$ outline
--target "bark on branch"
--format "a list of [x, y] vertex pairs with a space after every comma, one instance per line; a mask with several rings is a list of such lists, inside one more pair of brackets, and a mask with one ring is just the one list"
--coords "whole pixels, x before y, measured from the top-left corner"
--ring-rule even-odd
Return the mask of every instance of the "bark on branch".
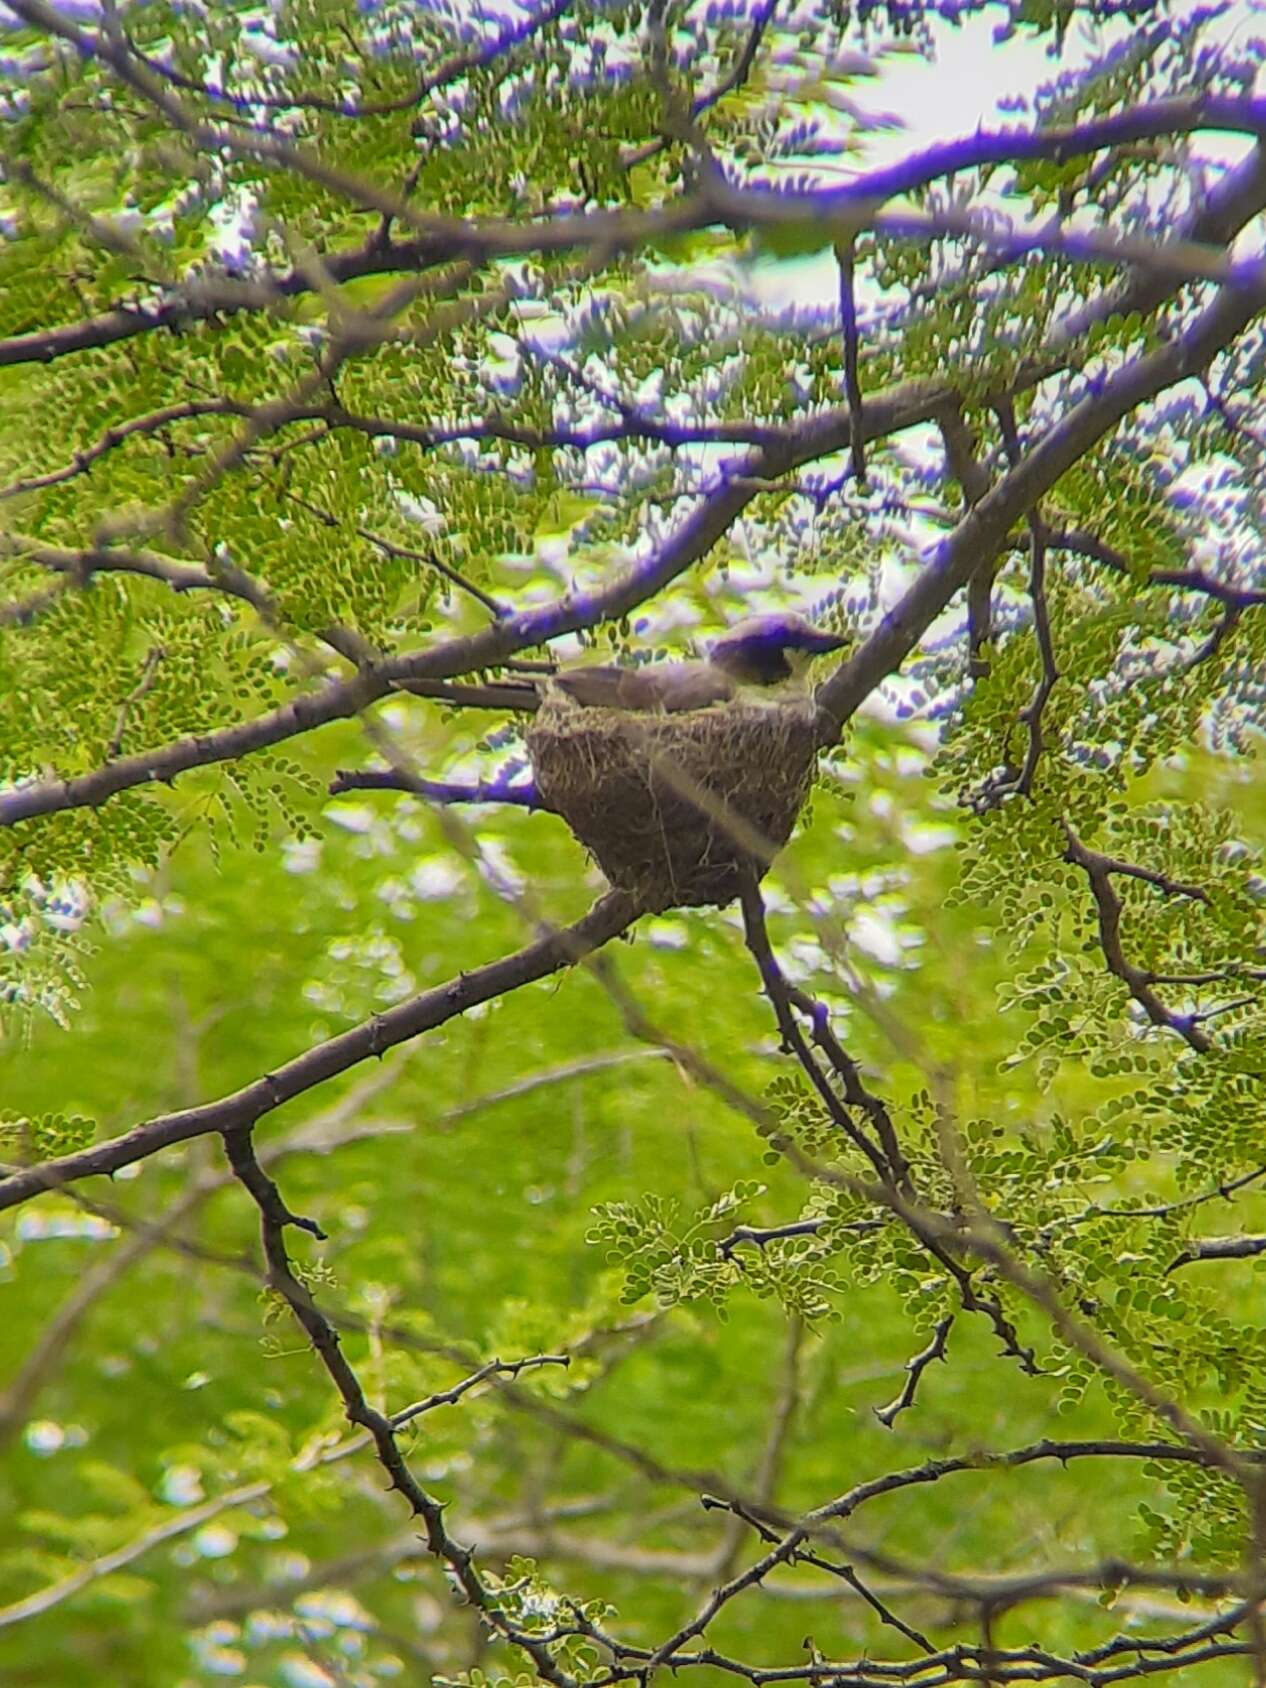
[[148, 1121], [120, 1137], [59, 1158], [25, 1168], [0, 1181], [0, 1210], [13, 1207], [39, 1194], [87, 1176], [112, 1173], [168, 1147], [211, 1133], [241, 1133], [287, 1102], [372, 1057], [435, 1028], [473, 1006], [564, 969], [626, 930], [639, 915], [635, 905], [621, 893], [609, 893], [575, 924], [549, 932], [522, 949], [437, 986], [313, 1048], [225, 1097]]

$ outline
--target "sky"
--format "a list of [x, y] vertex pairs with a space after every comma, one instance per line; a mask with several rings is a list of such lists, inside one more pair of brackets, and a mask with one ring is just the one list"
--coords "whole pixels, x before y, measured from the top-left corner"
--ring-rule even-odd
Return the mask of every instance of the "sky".
[[[875, 127], [867, 137], [865, 154], [849, 170], [885, 167], [933, 145], [1023, 120], [1013, 112], [998, 112], [998, 98], [1030, 97], [1046, 82], [1062, 71], [1078, 68], [1127, 37], [1135, 27], [1123, 20], [1093, 27], [1083, 21], [1070, 27], [1060, 59], [1050, 57], [1047, 42], [1019, 33], [1002, 44], [994, 36], [1006, 13], [1001, 4], [984, 13], [970, 16], [960, 26], [935, 25], [936, 59], [928, 60], [912, 52], [888, 54], [877, 60], [879, 75], [858, 85], [858, 104], [870, 114], [899, 114], [901, 127]], [[754, 299], [781, 304], [791, 289], [800, 301], [827, 304], [838, 296], [838, 272], [832, 250], [795, 262], [766, 260], [752, 266], [743, 280]], [[1231, 42], [1252, 34], [1266, 36], [1266, 0], [1230, 0], [1225, 21], [1209, 30], [1209, 39]], [[1201, 138], [1200, 155], [1216, 163], [1231, 163], [1247, 152], [1251, 139], [1212, 135]], [[1206, 0], [1176, 0], [1171, 9], [1176, 30], [1196, 8], [1206, 9]], [[1257, 94], [1266, 93], [1266, 84], [1259, 82]]]

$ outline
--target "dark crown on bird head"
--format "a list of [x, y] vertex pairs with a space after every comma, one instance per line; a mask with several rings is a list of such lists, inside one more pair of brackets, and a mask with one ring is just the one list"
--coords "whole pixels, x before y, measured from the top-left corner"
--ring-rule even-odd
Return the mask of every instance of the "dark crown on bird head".
[[718, 637], [710, 647], [709, 660], [739, 683], [772, 686], [792, 678], [802, 670], [813, 656], [844, 648], [847, 638], [818, 630], [802, 616], [794, 614], [771, 614], [746, 619]]

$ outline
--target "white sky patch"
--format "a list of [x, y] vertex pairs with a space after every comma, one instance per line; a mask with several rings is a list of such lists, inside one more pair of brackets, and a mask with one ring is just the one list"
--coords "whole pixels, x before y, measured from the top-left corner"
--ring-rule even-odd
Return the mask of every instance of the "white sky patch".
[[784, 971], [795, 982], [801, 982], [810, 977], [831, 970], [831, 959], [826, 949], [817, 939], [802, 936], [792, 938], [785, 948]]
[[848, 918], [849, 941], [879, 963], [896, 966], [902, 961], [903, 947], [896, 922], [881, 908], [871, 907], [857, 910]]
[[903, 822], [900, 829], [903, 846], [913, 855], [929, 854], [952, 846], [959, 837], [958, 830], [950, 826], [924, 822]]
[[253, 261], [253, 229], [257, 200], [251, 192], [240, 192], [232, 195], [211, 206], [208, 213], [211, 228], [210, 251], [215, 260], [230, 270], [242, 270]]
[[367, 1630], [373, 1628], [373, 1621], [367, 1610], [352, 1596], [344, 1592], [322, 1590], [301, 1596], [295, 1603], [295, 1609], [301, 1616], [311, 1619], [321, 1619], [340, 1628], [362, 1629]]
[[414, 865], [409, 874], [409, 886], [416, 896], [425, 901], [444, 901], [461, 889], [464, 881], [464, 870], [460, 864], [449, 857], [438, 855], [433, 855], [422, 858]]
[[189, 1464], [176, 1464], [167, 1469], [159, 1486], [159, 1496], [167, 1504], [180, 1507], [192, 1505], [204, 1499], [205, 1495], [200, 1472], [197, 1467]]
[[509, 854], [503, 840], [493, 834], [481, 833], [476, 835], [480, 853], [478, 868], [480, 875], [496, 894], [506, 900], [514, 900], [526, 890], [527, 880]]
[[645, 929], [646, 940], [653, 948], [676, 951], [686, 948], [688, 943], [688, 932], [683, 922], [661, 918], [650, 921]]
[[45, 1457], [59, 1450], [64, 1443], [64, 1433], [61, 1426], [50, 1420], [35, 1420], [27, 1425], [24, 1435], [24, 1443], [30, 1451]]
[[370, 833], [375, 823], [375, 815], [367, 805], [338, 803], [325, 806], [325, 815], [332, 823], [353, 834], [362, 835]]
[[397, 492], [396, 497], [402, 513], [429, 537], [440, 537], [446, 532], [447, 521], [443, 513], [433, 501], [425, 497], [416, 497], [404, 492]]
[[17, 1237], [23, 1242], [73, 1239], [78, 1240], [103, 1241], [112, 1239], [119, 1235], [118, 1228], [106, 1220], [77, 1210], [32, 1211], [23, 1212], [17, 1223]]
[[338, 1688], [338, 1679], [308, 1656], [295, 1652], [287, 1652], [280, 1661], [281, 1674], [289, 1688]]
[[74, 1424], [64, 1425], [50, 1419], [41, 1419], [28, 1422], [23, 1437], [25, 1444], [30, 1451], [42, 1457], [47, 1457], [65, 1448], [81, 1447], [88, 1441], [87, 1433], [82, 1426]]
[[[969, 17], [957, 26], [935, 25], [936, 55], [931, 61], [910, 50], [889, 53], [876, 59], [878, 74], [855, 84], [856, 106], [877, 125], [860, 134], [862, 152], [851, 157], [846, 172], [835, 167], [828, 176], [822, 160], [813, 161], [827, 186], [895, 164], [934, 145], [986, 130], [1029, 125], [1027, 115], [999, 111], [998, 101], [1031, 100], [1041, 86], [1061, 72], [1078, 68], [1127, 38], [1138, 26], [1123, 18], [1092, 25], [1084, 20], [1070, 28], [1061, 58], [1050, 58], [1045, 42], [1019, 31], [1010, 41], [995, 41], [1001, 9]], [[838, 299], [838, 266], [831, 248], [796, 260], [759, 259], [737, 266], [751, 298], [773, 305], [802, 304], [828, 305]], [[1249, 0], [1207, 31], [1206, 40], [1229, 44], [1260, 29], [1266, 20], [1260, 0]], [[1210, 132], [1199, 137], [1199, 157], [1226, 166], [1247, 154], [1253, 138]], [[1183, 18], [1204, 7], [1206, 0], [1177, 0], [1171, 11], [1171, 28], [1181, 30]], [[899, 127], [878, 122], [895, 113], [901, 120]], [[1257, 94], [1266, 86], [1266, 68], [1258, 78]]]
[[286, 839], [282, 846], [282, 856], [284, 871], [296, 875], [305, 875], [320, 869], [323, 841], [317, 838]]

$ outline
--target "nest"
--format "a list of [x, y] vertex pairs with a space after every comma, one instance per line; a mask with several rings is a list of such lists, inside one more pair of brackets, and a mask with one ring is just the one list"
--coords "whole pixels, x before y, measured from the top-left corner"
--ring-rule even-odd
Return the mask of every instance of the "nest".
[[738, 703], [662, 716], [579, 706], [567, 698], [548, 696], [525, 737], [542, 803], [561, 815], [615, 888], [626, 891], [648, 912], [675, 906], [723, 905], [737, 896], [744, 876], [763, 877], [775, 852], [787, 841], [809, 791], [816, 761], [815, 713], [806, 699], [788, 704]]

